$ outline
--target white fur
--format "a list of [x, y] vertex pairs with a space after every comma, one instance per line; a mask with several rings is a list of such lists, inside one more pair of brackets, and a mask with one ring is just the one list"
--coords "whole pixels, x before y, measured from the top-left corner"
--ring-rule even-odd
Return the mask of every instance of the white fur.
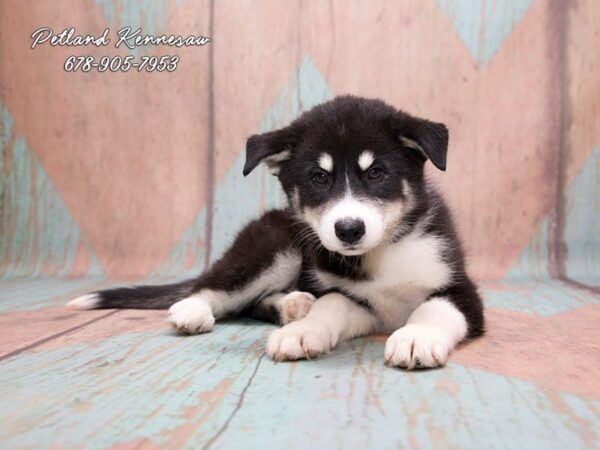
[[321, 168], [327, 172], [332, 172], [333, 170], [333, 159], [330, 154], [326, 153], [322, 153], [319, 158], [318, 163]]
[[76, 298], [67, 303], [67, 306], [74, 309], [87, 310], [94, 309], [99, 305], [100, 301], [100, 297], [94, 293], [90, 293], [92, 294], [87, 294]]
[[[331, 205], [320, 218], [314, 228], [316, 229], [322, 243], [328, 250], [340, 253], [346, 255], [351, 255], [362, 254], [367, 250], [376, 246], [380, 243], [384, 236], [384, 218], [380, 209], [370, 202], [359, 200], [353, 197], [351, 193], [347, 193], [345, 197]], [[335, 222], [349, 218], [362, 220], [365, 225], [365, 235], [357, 244], [350, 248], [345, 246], [343, 242], [339, 240], [335, 233]]]
[[334, 348], [338, 342], [371, 333], [375, 327], [375, 318], [365, 309], [338, 293], [332, 293], [322, 297], [314, 304], [306, 317], [288, 324], [283, 327], [272, 332], [267, 342], [266, 351], [269, 356], [276, 361], [287, 360], [294, 360], [315, 357]]
[[280, 170], [280, 163], [287, 160], [291, 158], [291, 150], [285, 150], [281, 152], [266, 158], [264, 161], [272, 174], [277, 175]]
[[362, 171], [366, 171], [373, 163], [374, 161], [374, 157], [373, 153], [367, 150], [361, 153], [358, 159], [358, 164]]
[[396, 243], [381, 245], [374, 250], [365, 254], [364, 268], [369, 276], [368, 280], [355, 281], [317, 270], [313, 274], [320, 287], [325, 289], [338, 286], [359, 297], [368, 300], [381, 320], [379, 332], [390, 332], [405, 324], [409, 316], [426, 298], [429, 293], [447, 283], [452, 275], [449, 266], [441, 259], [445, 241], [439, 237], [423, 234], [416, 230]]
[[169, 310], [169, 315], [167, 321], [172, 324], [175, 328], [181, 332], [189, 334], [198, 334], [211, 331], [215, 323], [215, 319], [212, 313], [210, 304], [213, 299], [210, 297], [214, 294], [219, 295], [219, 294], [209, 290], [204, 290], [200, 293], [194, 294], [172, 305]]
[[[274, 262], [269, 268], [262, 272], [258, 278], [247, 284], [241, 290], [229, 292], [204, 289], [189, 297], [174, 304], [169, 311], [169, 321], [178, 329], [191, 334], [210, 331], [212, 323], [208, 329], [204, 327], [197, 328], [193, 326], [201, 319], [197, 315], [210, 316], [214, 325], [214, 317], [221, 318], [231, 312], [240, 310], [243, 306], [252, 300], [261, 296], [266, 291], [283, 291], [289, 286], [299, 273], [302, 261], [300, 253], [291, 251], [277, 254]], [[190, 306], [193, 302], [204, 305], [197, 308]], [[178, 304], [187, 305], [180, 310]], [[188, 322], [192, 325], [187, 326]]]
[[283, 293], [281, 292], [273, 294], [261, 300], [261, 305], [265, 307], [275, 307], [280, 315], [281, 324], [284, 325], [293, 321], [301, 319], [307, 315], [316, 299], [313, 295], [307, 292], [298, 291], [294, 291], [289, 293]]
[[464, 315], [447, 299], [441, 297], [427, 301], [417, 308], [410, 316], [406, 325], [396, 331], [388, 338], [385, 348], [385, 358], [388, 364], [409, 369], [436, 367], [444, 365], [452, 349], [467, 336], [467, 325]]
[[278, 302], [281, 313], [281, 319], [283, 325], [303, 318], [307, 315], [316, 299], [311, 293], [299, 291], [293, 291], [283, 296]]

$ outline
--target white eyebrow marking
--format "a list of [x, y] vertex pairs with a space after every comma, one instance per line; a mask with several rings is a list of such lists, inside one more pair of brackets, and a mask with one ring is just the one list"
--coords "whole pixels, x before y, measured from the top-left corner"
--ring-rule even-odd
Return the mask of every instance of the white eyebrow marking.
[[326, 153], [322, 153], [319, 158], [318, 163], [320, 167], [324, 170], [328, 172], [332, 172], [333, 168], [333, 161], [332, 156]]
[[368, 169], [373, 163], [374, 161], [374, 157], [373, 153], [367, 150], [361, 153], [358, 159], [358, 163], [360, 168], [364, 171]]

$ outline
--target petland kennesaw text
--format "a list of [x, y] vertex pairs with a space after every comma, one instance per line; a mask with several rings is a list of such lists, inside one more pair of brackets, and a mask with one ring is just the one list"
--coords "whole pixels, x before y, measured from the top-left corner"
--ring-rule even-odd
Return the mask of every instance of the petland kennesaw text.
[[[148, 35], [143, 35], [141, 27], [133, 32], [131, 27], [123, 27], [117, 32], [118, 38], [114, 48], [118, 48], [123, 45], [132, 50], [139, 46], [156, 45], [165, 45], [177, 47], [192, 46], [202, 46], [210, 42], [211, 38], [203, 36], [191, 36], [183, 37], [179, 35], [162, 35], [158, 36]], [[33, 32], [31, 36], [33, 40], [31, 48], [33, 49], [38, 45], [43, 44], [49, 41], [51, 46], [84, 46], [92, 44], [99, 47], [108, 45], [111, 41], [108, 36], [111, 31], [107, 27], [102, 34], [98, 36], [86, 35], [76, 35], [76, 28], [69, 28], [56, 35], [50, 27], [42, 27]]]

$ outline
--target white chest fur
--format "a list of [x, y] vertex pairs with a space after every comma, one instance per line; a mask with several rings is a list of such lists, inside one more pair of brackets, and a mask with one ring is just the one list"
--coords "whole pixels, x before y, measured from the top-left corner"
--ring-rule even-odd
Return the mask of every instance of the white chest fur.
[[443, 261], [442, 252], [445, 242], [440, 238], [415, 231], [396, 243], [381, 246], [365, 255], [363, 268], [369, 277], [368, 280], [355, 281], [320, 271], [315, 271], [315, 277], [324, 288], [340, 288], [358, 297], [368, 300], [380, 320], [382, 331], [392, 331], [404, 325], [410, 313], [424, 301], [430, 293], [445, 285], [451, 277], [450, 267]]

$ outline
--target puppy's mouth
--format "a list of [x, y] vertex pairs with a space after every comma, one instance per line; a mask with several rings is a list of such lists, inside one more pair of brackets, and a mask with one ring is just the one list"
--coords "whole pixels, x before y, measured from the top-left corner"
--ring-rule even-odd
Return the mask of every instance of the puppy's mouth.
[[362, 246], [358, 245], [345, 245], [344, 247], [336, 251], [339, 253], [344, 256], [359, 256], [365, 253], [366, 253], [367, 249], [364, 249]]
[[325, 239], [320, 239], [321, 245], [330, 252], [345, 256], [360, 256], [365, 254], [379, 245], [379, 242], [373, 242], [369, 239], [350, 244], [337, 241], [333, 241]]

